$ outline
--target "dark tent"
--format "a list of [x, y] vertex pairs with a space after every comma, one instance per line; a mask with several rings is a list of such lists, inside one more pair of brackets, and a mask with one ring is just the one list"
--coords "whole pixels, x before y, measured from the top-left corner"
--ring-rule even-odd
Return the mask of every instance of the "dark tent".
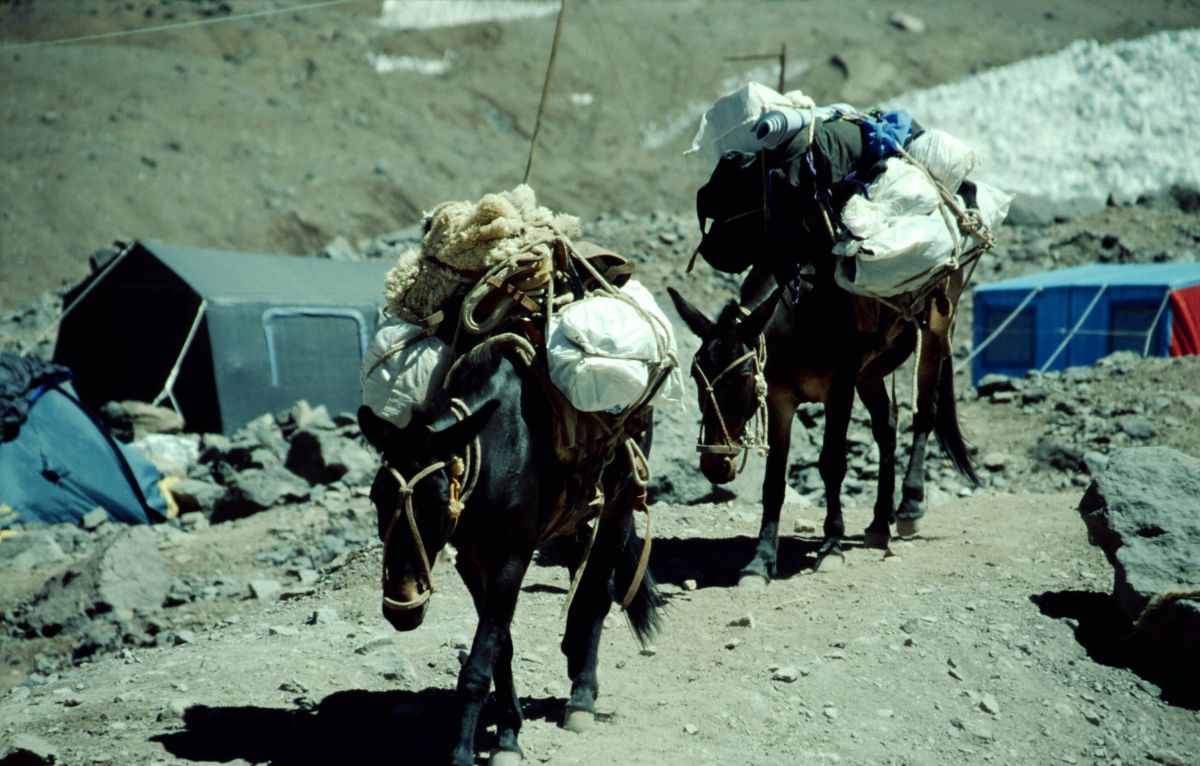
[[1029, 370], [1047, 371], [1089, 365], [1115, 351], [1129, 350], [1144, 356], [1200, 354], [1200, 263], [1163, 263], [1159, 264], [1092, 264], [1018, 277], [979, 286], [974, 289], [974, 334], [973, 381], [992, 373], [1021, 377]]
[[159, 485], [162, 477], [152, 464], [114, 439], [87, 408], [75, 397], [69, 381], [70, 372], [63, 367], [8, 354], [0, 354], [0, 408], [4, 432], [0, 436], [0, 507], [8, 506], [15, 514], [0, 515], [0, 527], [13, 522], [78, 523], [83, 515], [100, 505], [113, 520], [129, 523], [144, 523], [166, 518], [169, 506]]
[[54, 358], [74, 371], [76, 388], [84, 402], [96, 407], [113, 400], [168, 401], [184, 416], [189, 431], [232, 433], [254, 417], [286, 408], [301, 399], [326, 406], [333, 412], [356, 410], [360, 399], [358, 370], [384, 304], [384, 279], [391, 262], [349, 262], [315, 258], [222, 252], [148, 242], [135, 242], [66, 296]]

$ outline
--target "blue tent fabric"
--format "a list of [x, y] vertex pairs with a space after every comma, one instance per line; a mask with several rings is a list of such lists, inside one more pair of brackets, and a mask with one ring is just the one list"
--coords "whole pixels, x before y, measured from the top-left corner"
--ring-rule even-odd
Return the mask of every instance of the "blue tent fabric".
[[974, 290], [974, 346], [978, 351], [972, 363], [972, 378], [976, 381], [989, 374], [1022, 376], [1031, 370], [1050, 371], [1091, 364], [1115, 351], [1128, 350], [1142, 355], [1169, 356], [1172, 336], [1172, 311], [1169, 299], [1173, 291], [1200, 284], [1200, 263], [1165, 263], [1161, 264], [1093, 264], [1023, 276], [978, 286]]
[[0, 504], [10, 507], [16, 514], [5, 514], [1, 523], [78, 523], [86, 513], [99, 506], [106, 509], [111, 520], [127, 523], [146, 523], [167, 517], [167, 502], [158, 486], [162, 477], [153, 465], [114, 439], [76, 397], [68, 381], [52, 384], [35, 384], [23, 393], [27, 405], [24, 420], [0, 442]]

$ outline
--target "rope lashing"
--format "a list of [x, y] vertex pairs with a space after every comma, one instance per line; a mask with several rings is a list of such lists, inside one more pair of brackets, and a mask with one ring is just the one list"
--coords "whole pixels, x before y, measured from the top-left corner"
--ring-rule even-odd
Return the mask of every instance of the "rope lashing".
[[[385, 462], [384, 467], [396, 478], [398, 496], [397, 507], [388, 524], [384, 537], [381, 585], [384, 589], [383, 602], [384, 608], [394, 611], [407, 611], [420, 607], [429, 599], [435, 586], [432, 574], [432, 570], [415, 517], [412, 499], [415, 484], [446, 465], [445, 461], [440, 461], [425, 467], [414, 476], [410, 482], [399, 471]], [[394, 529], [401, 516], [406, 520], [416, 548], [420, 568], [418, 572], [419, 595], [409, 601], [398, 601], [387, 596], [386, 587], [389, 581], [388, 568], [389, 551]]]
[[625, 442], [631, 467], [631, 479], [636, 488], [638, 501], [634, 508], [646, 514], [646, 531], [638, 564], [628, 589], [621, 601], [621, 610], [626, 610], [633, 601], [640, 586], [647, 568], [651, 550], [652, 540], [651, 518], [646, 496], [650, 475], [648, 462], [642, 449], [634, 440], [630, 439]]

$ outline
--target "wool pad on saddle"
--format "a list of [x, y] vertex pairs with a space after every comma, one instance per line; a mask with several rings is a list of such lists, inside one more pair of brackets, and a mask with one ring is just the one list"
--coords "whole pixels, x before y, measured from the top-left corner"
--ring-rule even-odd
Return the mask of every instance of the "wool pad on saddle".
[[547, 354], [550, 379], [576, 409], [585, 412], [618, 412], [637, 403], [650, 384], [652, 373], [664, 365], [672, 366], [666, 379], [651, 400], [651, 404], [682, 404], [684, 390], [682, 374], [676, 361], [677, 349], [671, 323], [659, 308], [650, 292], [636, 280], [631, 280], [621, 289], [641, 310], [616, 297], [596, 294], [568, 305], [552, 321], [547, 341]]

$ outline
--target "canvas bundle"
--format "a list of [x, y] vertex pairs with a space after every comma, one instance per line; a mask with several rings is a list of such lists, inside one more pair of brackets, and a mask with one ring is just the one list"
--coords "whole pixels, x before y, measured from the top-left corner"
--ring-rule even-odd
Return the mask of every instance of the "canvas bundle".
[[[979, 156], [966, 145], [945, 132], [929, 129], [912, 141], [904, 156], [887, 158], [884, 172], [871, 182], [864, 193], [851, 196], [840, 211], [841, 222], [849, 234], [834, 245], [833, 252], [837, 259], [836, 281], [849, 292], [870, 297], [890, 297], [912, 291], [960, 265], [965, 257], [973, 256], [984, 243], [982, 232], [996, 229], [1007, 214], [1013, 196], [983, 182], [966, 180], [968, 175], [980, 162]], [[962, 231], [954, 210], [975, 210], [985, 228], [979, 233]], [[953, 206], [946, 205], [939, 185], [953, 196]]]

